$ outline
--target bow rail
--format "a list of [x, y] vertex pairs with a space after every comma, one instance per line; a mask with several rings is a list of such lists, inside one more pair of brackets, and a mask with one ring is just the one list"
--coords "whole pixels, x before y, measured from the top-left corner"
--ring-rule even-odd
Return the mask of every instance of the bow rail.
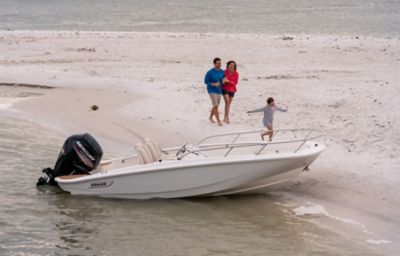
[[[177, 154], [178, 159], [182, 159], [186, 156], [191, 154], [207, 156], [203, 152], [208, 151], [227, 150], [222, 154], [226, 157], [231, 154], [234, 149], [250, 147], [260, 147], [254, 154], [258, 155], [264, 152], [267, 147], [282, 145], [294, 145], [290, 152], [296, 153], [305, 145], [307, 141], [315, 141], [327, 136], [317, 129], [282, 129], [280, 130], [274, 130], [273, 141], [262, 141], [259, 136], [260, 132], [259, 130], [246, 131], [242, 132], [236, 132], [213, 135], [204, 138], [194, 145], [188, 145], [186, 144], [181, 147]], [[242, 138], [246, 138], [248, 140], [241, 141]], [[220, 139], [224, 141], [219, 142]]]

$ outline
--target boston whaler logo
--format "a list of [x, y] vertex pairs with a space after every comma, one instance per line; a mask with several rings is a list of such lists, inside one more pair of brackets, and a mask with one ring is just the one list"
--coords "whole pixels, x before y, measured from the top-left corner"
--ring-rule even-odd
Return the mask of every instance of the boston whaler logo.
[[99, 181], [95, 182], [92, 182], [89, 187], [89, 189], [102, 188], [110, 187], [113, 183], [113, 181]]

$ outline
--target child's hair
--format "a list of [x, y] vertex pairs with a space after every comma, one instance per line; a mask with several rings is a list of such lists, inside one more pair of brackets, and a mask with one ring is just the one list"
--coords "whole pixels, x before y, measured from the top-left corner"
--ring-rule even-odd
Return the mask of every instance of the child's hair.
[[273, 102], [274, 102], [274, 101], [273, 97], [269, 97], [267, 100], [268, 105], [269, 104]]

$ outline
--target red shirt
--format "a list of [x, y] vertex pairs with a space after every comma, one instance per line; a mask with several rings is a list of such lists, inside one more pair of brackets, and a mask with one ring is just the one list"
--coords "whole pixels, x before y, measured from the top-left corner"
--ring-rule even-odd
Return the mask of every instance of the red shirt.
[[238, 72], [236, 71], [235, 71], [231, 74], [229, 70], [227, 68], [225, 71], [225, 78], [229, 80], [229, 83], [226, 83], [222, 85], [222, 89], [229, 92], [235, 92], [237, 91], [236, 87], [238, 82], [239, 76]]

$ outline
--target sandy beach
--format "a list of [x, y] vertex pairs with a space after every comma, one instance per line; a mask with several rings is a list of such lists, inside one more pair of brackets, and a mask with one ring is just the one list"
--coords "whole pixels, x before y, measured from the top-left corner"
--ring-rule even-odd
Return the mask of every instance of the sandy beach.
[[[108, 155], [133, 153], [133, 145], [140, 140], [116, 123], [156, 140], [162, 147], [196, 141], [205, 135], [262, 128], [262, 116], [257, 114], [248, 115], [245, 111], [263, 106], [267, 97], [273, 96], [278, 104], [289, 109], [288, 113], [277, 113], [274, 122], [275, 129], [298, 128], [316, 128], [326, 133], [328, 149], [311, 167], [309, 172], [303, 174], [285, 188], [275, 192], [283, 194], [296, 203], [294, 207], [299, 215], [313, 214], [332, 217], [332, 221], [318, 223], [341, 233], [358, 233], [364, 242], [390, 254], [399, 249], [400, 235], [400, 186], [400, 100], [400, 38], [380, 38], [360, 36], [284, 35], [128, 32], [0, 31], [0, 111], [41, 123], [66, 135], [87, 131], [96, 136]], [[220, 127], [208, 121], [210, 102], [203, 82], [204, 74], [212, 65], [212, 58], [220, 56], [224, 64], [231, 59], [237, 60], [240, 77], [237, 94], [232, 104], [231, 123]], [[95, 111], [91, 110], [92, 104], [100, 108]]]

